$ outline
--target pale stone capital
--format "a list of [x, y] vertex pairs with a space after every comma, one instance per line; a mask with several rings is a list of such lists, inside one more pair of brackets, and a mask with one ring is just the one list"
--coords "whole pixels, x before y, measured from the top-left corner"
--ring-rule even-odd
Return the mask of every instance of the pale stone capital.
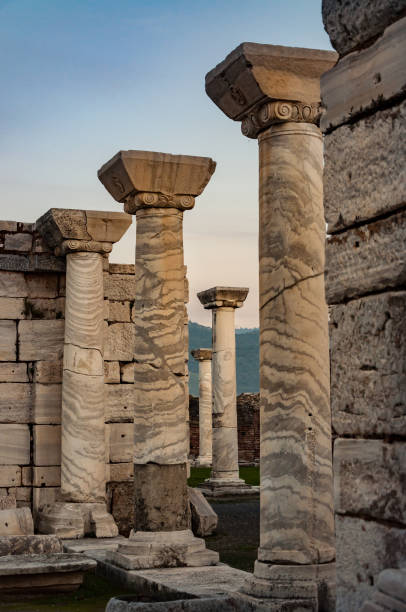
[[242, 306], [250, 290], [247, 288], [225, 287], [214, 287], [197, 294], [197, 296], [205, 309], [228, 308], [238, 308]]
[[201, 348], [199, 349], [195, 349], [191, 351], [192, 356], [197, 360], [200, 361], [212, 360], [212, 349], [205, 348]]
[[54, 249], [57, 256], [64, 255], [70, 252], [97, 252], [103, 254], [109, 253], [114, 243], [120, 240], [123, 235], [131, 224], [132, 220], [131, 216], [124, 213], [112, 212], [52, 208], [36, 221], [36, 229], [43, 237], [50, 247]]
[[320, 117], [320, 76], [335, 65], [338, 57], [336, 53], [327, 51], [251, 43], [242, 43], [219, 64], [206, 75], [206, 93], [227, 116], [236, 121], [242, 121], [242, 134], [255, 139], [259, 133], [273, 124], [285, 121], [317, 123]]
[[211, 158], [169, 154], [156, 152], [130, 150], [121, 151], [100, 168], [98, 172], [98, 178], [116, 201], [124, 203], [126, 212], [134, 215], [139, 209], [162, 208], [173, 208], [184, 211], [193, 208], [195, 197], [201, 194], [209, 181], [217, 165]]

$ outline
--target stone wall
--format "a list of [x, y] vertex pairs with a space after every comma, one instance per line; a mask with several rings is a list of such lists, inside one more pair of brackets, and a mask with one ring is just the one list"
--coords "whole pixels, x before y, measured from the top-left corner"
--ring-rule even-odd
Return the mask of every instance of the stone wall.
[[[260, 439], [259, 422], [259, 394], [241, 393], [237, 398], [238, 447], [240, 464], [250, 464], [259, 463], [259, 443]], [[189, 395], [190, 435], [190, 453], [191, 457], [197, 457], [199, 453], [199, 399]]]
[[[65, 292], [65, 258], [55, 257], [37, 233], [33, 224], [2, 221], [0, 225], [0, 496], [15, 494], [18, 506], [31, 506], [34, 513], [42, 505], [57, 499], [60, 482], [60, 452], [61, 395]], [[123, 499], [133, 479], [132, 451], [133, 441], [133, 397], [132, 393], [134, 328], [132, 321], [132, 311], [134, 295], [134, 265], [110, 264], [105, 256], [104, 265], [105, 293], [105, 354], [106, 464], [110, 509], [124, 532], [128, 531], [130, 510], [123, 508]], [[123, 522], [123, 514], [128, 516]]]
[[324, 190], [326, 219], [328, 226], [326, 289], [330, 312], [331, 374], [331, 394], [334, 441], [334, 465], [337, 559], [337, 611], [358, 610], [375, 588], [378, 575], [385, 568], [406, 566], [406, 507], [405, 498], [406, 438], [406, 242], [406, 182], [405, 163], [406, 115], [404, 59], [406, 55], [406, 3], [400, 0], [385, 0], [378, 2], [367, 0], [323, 0], [323, 20], [332, 43], [340, 55], [337, 65], [322, 77], [322, 96], [326, 112], [322, 120], [325, 137], [325, 167]]

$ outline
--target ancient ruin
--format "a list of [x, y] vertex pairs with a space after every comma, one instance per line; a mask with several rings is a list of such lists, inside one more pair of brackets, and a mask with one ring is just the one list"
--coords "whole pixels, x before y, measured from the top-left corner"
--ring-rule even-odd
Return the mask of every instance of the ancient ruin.
[[197, 465], [204, 466], [211, 466], [212, 462], [212, 349], [201, 348], [192, 351], [192, 355], [199, 363], [199, 455], [195, 461]]

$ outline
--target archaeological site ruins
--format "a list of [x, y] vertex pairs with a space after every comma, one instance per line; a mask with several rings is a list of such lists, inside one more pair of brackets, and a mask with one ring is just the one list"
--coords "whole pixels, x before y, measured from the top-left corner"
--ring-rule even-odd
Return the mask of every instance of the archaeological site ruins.
[[[260, 394], [236, 394], [236, 320], [251, 288], [207, 285], [197, 295], [201, 309], [211, 311], [212, 345], [194, 347], [190, 357], [198, 363], [199, 398], [189, 397], [188, 280], [183, 245], [183, 217], [192, 209], [204, 216], [198, 197], [216, 181], [216, 162], [210, 157], [139, 150], [113, 151], [96, 175], [111, 198], [111, 211], [50, 208], [32, 224], [20, 219], [0, 221], [0, 599], [79, 589], [87, 571], [125, 586], [132, 595], [111, 597], [106, 611], [140, 610], [327, 612], [406, 611], [406, 249], [405, 245], [406, 3], [402, 0], [322, 0], [323, 23], [335, 51], [242, 42], [205, 75], [206, 103], [241, 126], [242, 136], [259, 141], [259, 294]], [[253, 573], [225, 564], [214, 545], [218, 518], [211, 505], [232, 499], [257, 501], [259, 496], [259, 541]], [[109, 254], [134, 223], [136, 227], [135, 260], [125, 264], [109, 263]], [[245, 482], [240, 468], [260, 464], [260, 486]], [[197, 486], [190, 484], [191, 467], [208, 471]]]

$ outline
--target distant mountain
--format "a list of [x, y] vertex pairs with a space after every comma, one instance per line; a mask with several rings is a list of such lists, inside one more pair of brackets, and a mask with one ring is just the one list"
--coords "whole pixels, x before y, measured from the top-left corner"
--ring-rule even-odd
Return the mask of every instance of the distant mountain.
[[[259, 328], [250, 329], [242, 328], [236, 330], [236, 354], [237, 386], [237, 394], [245, 392], [259, 392]], [[189, 322], [189, 393], [198, 397], [198, 363], [191, 355], [191, 350], [199, 348], [211, 348], [212, 344], [212, 331], [210, 327], [203, 326], [193, 322]]]

